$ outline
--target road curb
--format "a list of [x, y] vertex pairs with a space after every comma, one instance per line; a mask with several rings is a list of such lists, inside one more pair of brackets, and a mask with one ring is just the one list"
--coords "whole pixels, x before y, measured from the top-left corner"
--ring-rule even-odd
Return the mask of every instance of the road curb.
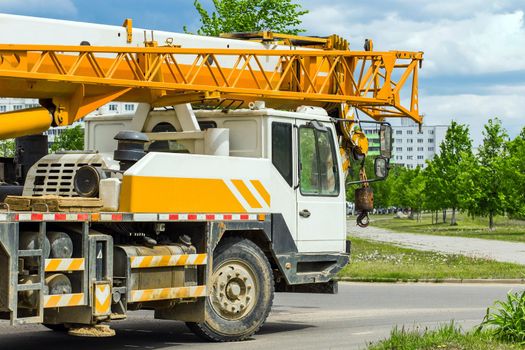
[[356, 278], [342, 277], [340, 278], [336, 278], [337, 281], [344, 282], [356, 282], [379, 283], [450, 283], [459, 284], [457, 283], [468, 284], [525, 284], [525, 279], [406, 279], [384, 278]]

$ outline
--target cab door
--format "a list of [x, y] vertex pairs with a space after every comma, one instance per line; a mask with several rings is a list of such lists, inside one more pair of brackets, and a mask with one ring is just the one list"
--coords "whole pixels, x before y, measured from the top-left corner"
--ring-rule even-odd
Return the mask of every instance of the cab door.
[[296, 120], [297, 144], [298, 155], [297, 168], [298, 180], [296, 185], [297, 215], [297, 244], [300, 252], [331, 252], [344, 251], [346, 235], [345, 194], [344, 183], [339, 169], [341, 161], [333, 128], [331, 123], [314, 122], [305, 120]]

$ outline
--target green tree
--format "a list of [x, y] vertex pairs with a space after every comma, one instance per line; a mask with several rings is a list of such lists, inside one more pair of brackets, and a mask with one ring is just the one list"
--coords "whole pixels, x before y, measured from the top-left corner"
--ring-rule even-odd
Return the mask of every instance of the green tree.
[[[309, 12], [302, 9], [301, 5], [292, 3], [292, 0], [213, 0], [214, 11], [210, 13], [203, 7], [199, 0], [195, 0], [194, 5], [200, 16], [201, 27], [197, 31], [197, 35], [218, 36], [223, 33], [269, 31], [288, 34], [297, 34], [305, 31], [298, 27], [303, 21], [299, 18]], [[188, 32], [186, 25], [183, 31]]]
[[15, 151], [15, 143], [14, 139], [7, 139], [5, 140], [1, 140], [0, 143], [0, 156], [5, 157], [14, 157]]
[[494, 230], [494, 216], [500, 214], [504, 214], [507, 206], [505, 167], [507, 156], [507, 147], [508, 137], [499, 119], [495, 118], [488, 121], [484, 128], [483, 134], [484, 138], [477, 155], [477, 162], [472, 164], [469, 170], [469, 181], [471, 185], [470, 203], [469, 212], [473, 215], [489, 216], [489, 228]]
[[438, 175], [440, 179], [439, 184], [441, 195], [439, 200], [445, 209], [452, 208], [451, 225], [456, 225], [456, 211], [461, 208], [460, 196], [463, 191], [460, 185], [460, 176], [458, 176], [461, 172], [465, 171], [464, 160], [472, 156], [472, 143], [469, 134], [469, 128], [465, 125], [459, 124], [453, 121], [448, 129], [444, 140], [440, 146], [440, 153], [439, 157], [434, 164], [437, 168]]
[[425, 198], [425, 184], [426, 180], [424, 172], [418, 167], [414, 170], [409, 170], [410, 177], [410, 182], [408, 183], [404, 192], [408, 205], [411, 209], [411, 217], [412, 219], [415, 212], [417, 220], [420, 220], [420, 215], [424, 207], [426, 201]]
[[[395, 175], [391, 184], [392, 187], [391, 192], [391, 202], [393, 206], [404, 208], [411, 208], [412, 203], [411, 199], [406, 194], [410, 186], [412, 181], [415, 176], [415, 171], [402, 167], [396, 167]], [[391, 174], [391, 176], [395, 174]]]
[[506, 181], [502, 184], [506, 187], [507, 201], [507, 212], [511, 215], [521, 218], [525, 218], [525, 134], [525, 128], [523, 128], [520, 134], [513, 140], [507, 143], [508, 155], [504, 168]]
[[61, 150], [83, 150], [84, 146], [84, 129], [79, 125], [75, 125], [77, 126], [67, 128], [63, 130], [60, 134], [55, 140], [51, 147], [51, 151], [55, 152]]
[[478, 180], [480, 177], [481, 168], [477, 157], [472, 156], [472, 157], [464, 159], [463, 164], [465, 170], [458, 174], [458, 181], [462, 190], [459, 196], [460, 203], [460, 207], [466, 210], [471, 217], [474, 217], [480, 214], [478, 207], [478, 201], [482, 195], [483, 187], [479, 185]]
[[[427, 166], [424, 172], [426, 178], [424, 190], [426, 194], [425, 208], [435, 213], [435, 221], [433, 216], [432, 222], [438, 224], [438, 212], [441, 210], [446, 210], [446, 205], [444, 200], [446, 189], [444, 185], [442, 172], [441, 159], [439, 155], [435, 155], [431, 161], [427, 161]], [[443, 223], [446, 219], [446, 215], [444, 217]]]

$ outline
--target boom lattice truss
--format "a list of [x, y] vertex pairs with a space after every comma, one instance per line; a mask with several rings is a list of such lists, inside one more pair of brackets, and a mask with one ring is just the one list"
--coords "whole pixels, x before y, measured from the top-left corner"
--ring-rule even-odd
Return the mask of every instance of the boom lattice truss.
[[[424, 55], [420, 52], [391, 51], [387, 52], [332, 50], [248, 50], [183, 48], [171, 46], [156, 47], [151, 43], [149, 48], [25, 45], [0, 45], [0, 96], [9, 97], [38, 98], [45, 107], [53, 112], [52, 125], [68, 125], [110, 101], [146, 102], [156, 107], [199, 101], [215, 105], [226, 100], [238, 101], [241, 106], [255, 100], [265, 100], [269, 106], [277, 108], [290, 108], [304, 104], [318, 105], [326, 107], [344, 104], [358, 108], [376, 120], [382, 120], [387, 117], [407, 117], [419, 123], [423, 122], [418, 109], [418, 71]], [[401, 95], [404, 89], [403, 100], [409, 102], [403, 106]]]

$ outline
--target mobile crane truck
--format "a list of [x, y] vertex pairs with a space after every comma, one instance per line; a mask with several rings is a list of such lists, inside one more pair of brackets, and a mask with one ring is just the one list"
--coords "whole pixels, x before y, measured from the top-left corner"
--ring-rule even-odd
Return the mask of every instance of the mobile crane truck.
[[[4, 180], [0, 218], [0, 318], [16, 324], [41, 323], [52, 329], [76, 335], [107, 336], [114, 334], [109, 322], [124, 319], [131, 310], [152, 309], [156, 318], [185, 321], [193, 332], [211, 341], [242, 341], [257, 332], [269, 314], [275, 292], [336, 293], [335, 275], [349, 262], [350, 244], [346, 239], [346, 177], [350, 161], [361, 165], [369, 147], [358, 112], [368, 115], [381, 133], [380, 155], [375, 161], [376, 177], [386, 178], [392, 143], [391, 127], [384, 118], [405, 117], [421, 123], [418, 107], [418, 73], [423, 57], [422, 52], [375, 52], [369, 39], [363, 51], [350, 50], [349, 43], [336, 35], [324, 38], [283, 35], [269, 32], [225, 34], [219, 38], [137, 29], [128, 18], [121, 27], [0, 14], [0, 97], [38, 98], [39, 106], [0, 114], [0, 139], [17, 138], [16, 158], [3, 160]], [[41, 134], [51, 127], [70, 125], [82, 118], [85, 123], [85, 151], [47, 153], [47, 139]], [[361, 168], [356, 200], [360, 224], [365, 225], [373, 200], [367, 176]], [[138, 103], [135, 113], [85, 117], [111, 101]]]

